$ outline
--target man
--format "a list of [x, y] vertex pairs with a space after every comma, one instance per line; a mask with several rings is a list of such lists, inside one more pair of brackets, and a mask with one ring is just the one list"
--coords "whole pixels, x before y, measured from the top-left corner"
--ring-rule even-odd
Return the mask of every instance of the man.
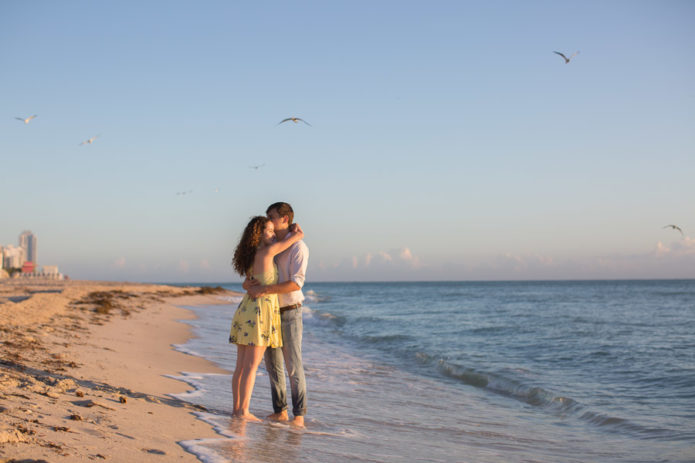
[[[281, 327], [283, 344], [282, 348], [266, 349], [265, 356], [265, 364], [270, 380], [274, 413], [267, 418], [278, 421], [288, 421], [285, 375], [284, 365], [286, 365], [292, 393], [293, 417], [292, 425], [304, 427], [304, 417], [306, 413], [306, 385], [301, 352], [303, 324], [301, 307], [304, 299], [301, 289], [304, 283], [309, 254], [308, 248], [303, 241], [299, 241], [274, 258], [278, 269], [278, 284], [261, 286], [256, 280], [245, 280], [243, 286], [252, 298], [274, 293], [278, 294], [281, 316]], [[283, 239], [290, 231], [294, 216], [292, 207], [286, 202], [277, 202], [269, 206], [266, 211], [267, 216], [273, 223], [277, 239]]]

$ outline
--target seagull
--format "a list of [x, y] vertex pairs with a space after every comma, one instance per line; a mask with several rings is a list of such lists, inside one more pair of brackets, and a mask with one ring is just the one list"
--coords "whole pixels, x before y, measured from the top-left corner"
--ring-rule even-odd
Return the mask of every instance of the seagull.
[[176, 195], [184, 196], [185, 195], [190, 194], [194, 191], [192, 190], [186, 190], [188, 191], [177, 192]]
[[95, 139], [99, 137], [99, 135], [95, 135], [97, 136], [92, 137], [87, 140], [84, 141], [77, 146], [79, 146], [87, 144], [92, 144], [95, 140]]
[[553, 52], [559, 55], [565, 60], [565, 64], [569, 64], [570, 61], [578, 54], [579, 54], [579, 51], [578, 51], [573, 54], [568, 58], [562, 53], [557, 51], [555, 51]]
[[266, 165], [264, 164], [259, 164], [261, 165], [257, 165], [249, 166], [250, 170], [251, 169], [257, 170], [262, 167]]
[[28, 124], [31, 120], [37, 117], [37, 115], [33, 115], [26, 118], [19, 117], [15, 117], [15, 119], [19, 120], [24, 122], [24, 124]]
[[290, 121], [295, 122], [293, 123], [298, 123], [299, 121], [303, 122], [308, 125], [310, 126], [312, 125], [300, 118], [294, 117], [290, 117], [288, 118], [287, 118], [278, 123], [278, 125], [279, 125], [285, 122]]
[[663, 227], [661, 228], [671, 228], [680, 232], [683, 237], [684, 235], [684, 234], [682, 230], [679, 226], [672, 224], [670, 224]]

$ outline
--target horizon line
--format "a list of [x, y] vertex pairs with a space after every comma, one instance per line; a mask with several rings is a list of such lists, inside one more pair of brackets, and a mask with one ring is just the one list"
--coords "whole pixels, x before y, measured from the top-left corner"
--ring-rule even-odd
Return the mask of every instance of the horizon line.
[[[668, 281], [695, 281], [695, 277], [691, 278], [613, 278], [599, 279], [595, 278], [579, 279], [506, 279], [495, 280], [493, 279], [467, 280], [322, 280], [305, 283], [305, 286], [316, 283], [331, 283], [354, 284], [377, 283], [517, 283], [526, 282], [531, 283], [554, 282], [621, 282]], [[145, 281], [140, 283], [150, 284], [173, 285], [189, 285], [194, 286], [218, 284], [241, 284], [242, 280], [237, 281], [193, 281], [161, 282]]]

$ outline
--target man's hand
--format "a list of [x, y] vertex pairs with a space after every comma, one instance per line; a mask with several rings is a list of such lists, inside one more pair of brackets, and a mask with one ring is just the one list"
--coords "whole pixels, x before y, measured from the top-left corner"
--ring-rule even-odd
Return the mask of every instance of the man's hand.
[[255, 279], [246, 277], [242, 284], [242, 288], [247, 291], [251, 288], [255, 286], [259, 286], [261, 284]]
[[259, 283], [258, 281], [254, 280], [252, 285], [251, 283], [247, 289], [247, 293], [252, 297], [255, 298], [259, 297], [263, 294], [264, 286]]

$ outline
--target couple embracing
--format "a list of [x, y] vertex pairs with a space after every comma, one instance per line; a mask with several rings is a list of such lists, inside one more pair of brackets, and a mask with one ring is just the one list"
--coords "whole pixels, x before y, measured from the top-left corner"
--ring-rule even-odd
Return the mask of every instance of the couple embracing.
[[274, 413], [267, 418], [277, 421], [288, 421], [285, 375], [285, 364], [290, 380], [294, 418], [292, 424], [303, 427], [306, 410], [306, 386], [301, 351], [303, 323], [301, 306], [304, 299], [301, 289], [304, 284], [309, 252], [302, 239], [304, 235], [300, 226], [293, 223], [294, 211], [288, 203], [279, 202], [270, 205], [266, 211], [266, 216], [253, 217], [245, 228], [234, 254], [233, 263], [234, 269], [245, 278], [243, 288], [247, 291], [233, 317], [229, 342], [237, 344], [237, 357], [235, 370], [232, 379], [232, 388], [234, 400], [233, 416], [248, 420], [261, 421], [248, 411], [258, 368], [263, 357], [270, 381]]

